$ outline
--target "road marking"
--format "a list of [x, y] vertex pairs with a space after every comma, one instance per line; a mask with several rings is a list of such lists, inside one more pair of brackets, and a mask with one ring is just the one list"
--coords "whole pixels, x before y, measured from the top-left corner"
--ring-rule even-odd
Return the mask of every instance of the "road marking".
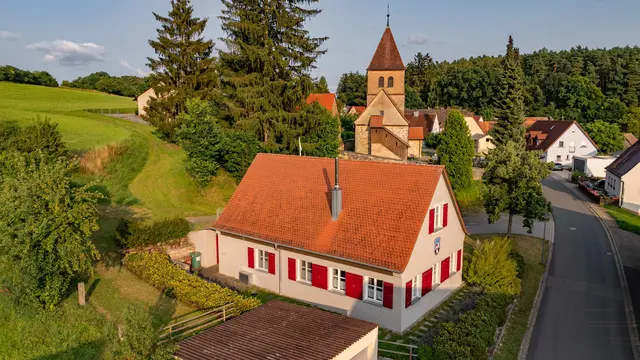
[[576, 231], [574, 230], [578, 230], [574, 227], [570, 227], [569, 230]]

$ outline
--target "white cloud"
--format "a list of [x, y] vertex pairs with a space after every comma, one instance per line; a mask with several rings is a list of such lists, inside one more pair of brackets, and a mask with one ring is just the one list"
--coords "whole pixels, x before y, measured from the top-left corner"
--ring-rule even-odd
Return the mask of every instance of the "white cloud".
[[428, 40], [426, 35], [422, 34], [411, 34], [408, 41], [410, 44], [417, 45], [422, 45], [426, 44]]
[[0, 40], [14, 41], [19, 39], [20, 38], [19, 34], [8, 31], [4, 31], [0, 30]]
[[44, 41], [27, 46], [27, 49], [39, 51], [45, 53], [44, 60], [48, 62], [56, 62], [63, 66], [82, 66], [97, 62], [103, 62], [105, 59], [105, 47], [92, 43], [77, 43], [66, 40], [56, 40], [54, 41]]
[[132, 66], [126, 61], [122, 60], [121, 62], [120, 60], [120, 66], [124, 67], [124, 68], [129, 70], [137, 75], [141, 77], [144, 77], [148, 75], [150, 73], [140, 68], [135, 68]]

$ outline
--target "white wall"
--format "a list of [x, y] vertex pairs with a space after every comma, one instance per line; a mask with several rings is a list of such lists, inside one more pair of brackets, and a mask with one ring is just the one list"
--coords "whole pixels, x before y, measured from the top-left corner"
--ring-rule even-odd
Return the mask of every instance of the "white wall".
[[605, 190], [610, 194], [612, 194], [619, 197], [621, 193], [621, 182], [619, 177], [607, 171], [606, 173], [605, 182]]
[[623, 185], [622, 189], [623, 193], [621, 206], [631, 211], [636, 213], [640, 213], [640, 165], [636, 165], [635, 167], [628, 172], [622, 177]]
[[378, 351], [377, 347], [378, 335], [378, 328], [376, 328], [350, 346], [337, 356], [332, 359], [335, 360], [374, 360], [378, 359]]
[[198, 231], [193, 231], [188, 233], [188, 238], [189, 242], [195, 246], [195, 250], [201, 253], [201, 267], [208, 267], [213, 266], [217, 264], [216, 257], [216, 235], [215, 231], [209, 230], [200, 230]]
[[[565, 165], [571, 165], [574, 156], [593, 156], [597, 154], [597, 149], [589, 140], [586, 135], [582, 132], [575, 122], [570, 128], [547, 149], [546, 154], [546, 162], [559, 162]], [[572, 142], [575, 144], [575, 152], [571, 153], [570, 150], [570, 146]], [[564, 142], [563, 147], [559, 147], [560, 142]], [[559, 161], [556, 156], [561, 156]]]

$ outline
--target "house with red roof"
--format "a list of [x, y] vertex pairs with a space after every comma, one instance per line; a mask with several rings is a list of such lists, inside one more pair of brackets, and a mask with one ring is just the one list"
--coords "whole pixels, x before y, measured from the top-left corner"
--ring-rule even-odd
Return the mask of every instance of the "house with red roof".
[[538, 150], [542, 151], [541, 160], [547, 162], [555, 162], [564, 165], [571, 165], [573, 161], [574, 156], [586, 157], [596, 155], [598, 151], [598, 147], [595, 143], [578, 123], [574, 121], [538, 120], [528, 128], [525, 136], [528, 150]]
[[366, 107], [367, 106], [348, 106], [346, 111], [347, 115], [354, 115], [358, 116], [362, 114], [364, 111]]
[[462, 253], [466, 230], [444, 167], [440, 166], [394, 162], [361, 161], [268, 154], [258, 154], [213, 228], [217, 234], [217, 256], [220, 273], [253, 285], [336, 312], [375, 323], [393, 331], [404, 331], [453, 293], [462, 283]]
[[338, 110], [337, 106], [336, 97], [334, 93], [312, 93], [307, 97], [306, 102], [307, 104], [311, 104], [317, 102], [334, 116], [338, 115]]

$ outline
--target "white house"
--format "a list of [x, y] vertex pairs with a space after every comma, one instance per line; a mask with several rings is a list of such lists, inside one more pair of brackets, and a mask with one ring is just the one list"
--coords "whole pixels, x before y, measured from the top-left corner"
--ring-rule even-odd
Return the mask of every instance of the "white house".
[[606, 174], [605, 189], [606, 191], [619, 197], [619, 206], [640, 214], [640, 166], [637, 164], [640, 163], [640, 141], [636, 143], [623, 152], [613, 163], [606, 168]]
[[573, 161], [573, 156], [592, 156], [596, 155], [598, 150], [597, 146], [577, 122], [572, 121], [538, 120], [528, 128], [526, 135], [527, 150], [540, 150], [543, 152], [541, 160], [547, 162], [556, 162], [565, 165], [571, 165]]
[[462, 258], [465, 227], [443, 166], [345, 160], [267, 154], [258, 154], [221, 215], [213, 227], [218, 235], [217, 255], [220, 273], [283, 295], [305, 301], [342, 314], [369, 321], [394, 331], [404, 331], [453, 293], [462, 283]]

